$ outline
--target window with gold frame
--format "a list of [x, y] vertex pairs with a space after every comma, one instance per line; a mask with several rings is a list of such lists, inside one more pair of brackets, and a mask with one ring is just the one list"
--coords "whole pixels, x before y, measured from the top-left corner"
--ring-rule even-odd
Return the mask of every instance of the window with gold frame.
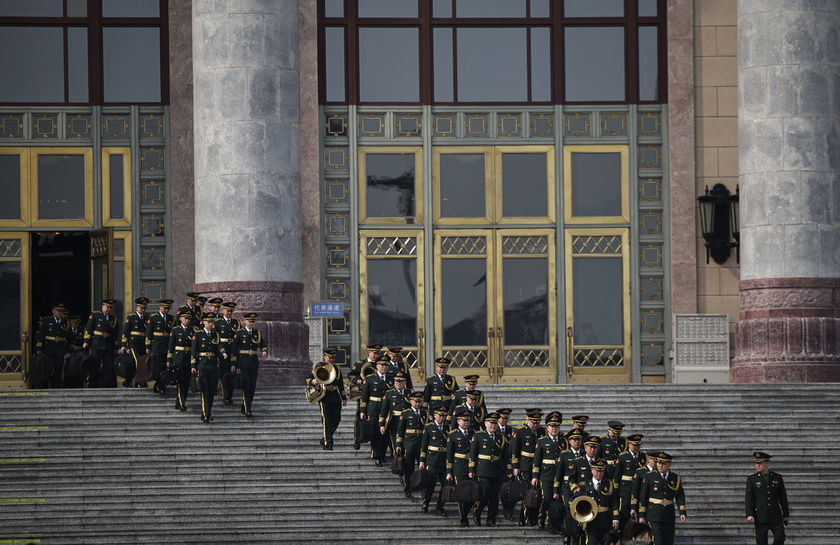
[[126, 147], [111, 147], [102, 149], [102, 218], [104, 226], [131, 226], [131, 158], [130, 149]]
[[0, 203], [0, 227], [24, 227], [29, 226], [29, 170], [28, 149], [16, 147], [0, 147], [0, 190], [4, 196]]
[[564, 147], [564, 187], [565, 221], [569, 224], [629, 224], [629, 147], [625, 145], [582, 145]]
[[359, 148], [359, 222], [373, 224], [421, 224], [423, 216], [423, 171], [422, 148], [417, 146], [368, 146]]

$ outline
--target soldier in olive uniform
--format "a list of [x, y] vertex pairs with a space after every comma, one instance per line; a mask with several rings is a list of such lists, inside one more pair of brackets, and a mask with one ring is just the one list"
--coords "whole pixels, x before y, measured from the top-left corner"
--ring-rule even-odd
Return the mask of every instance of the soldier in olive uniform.
[[[466, 399], [470, 392], [480, 392], [477, 388], [477, 384], [479, 379], [479, 375], [466, 375], [464, 379], [465, 384], [464, 388], [456, 391], [453, 399], [450, 405], [450, 413], [454, 412], [456, 408], [466, 404]], [[477, 406], [481, 407], [483, 414], [487, 414], [487, 410], [484, 395], [480, 394], [477, 402]], [[478, 429], [483, 429], [483, 425], [482, 427]]]
[[[137, 358], [145, 353], [147, 322], [149, 318], [146, 311], [149, 299], [145, 297], [140, 297], [135, 300], [135, 312], [127, 315], [123, 323], [121, 345], [119, 352], [132, 355], [135, 365], [137, 361]], [[123, 385], [130, 388], [137, 368], [127, 371]], [[146, 387], [144, 382], [144, 384], [138, 386]]]
[[431, 376], [427, 377], [424, 389], [424, 406], [429, 406], [445, 402], [448, 409], [455, 393], [458, 389], [457, 380], [448, 374], [448, 370], [451, 362], [448, 358], [442, 357], [435, 360], [436, 370], [436, 374]]
[[470, 448], [469, 469], [469, 478], [477, 478], [485, 487], [484, 499], [480, 500], [474, 511], [473, 520], [477, 525], [481, 526], [481, 513], [487, 508], [487, 525], [493, 527], [497, 525], [497, 517], [499, 505], [499, 496], [503, 477], [512, 472], [510, 457], [510, 447], [507, 437], [498, 432], [499, 413], [489, 413], [484, 422], [485, 430], [477, 432], [473, 437]]
[[572, 499], [585, 495], [594, 499], [598, 507], [596, 517], [587, 523], [585, 528], [586, 538], [586, 545], [598, 545], [605, 536], [612, 530], [617, 530], [619, 526], [618, 513], [618, 499], [615, 486], [612, 480], [605, 476], [605, 471], [607, 464], [605, 460], [598, 458], [591, 463], [592, 478], [587, 481], [579, 484], [572, 493]]
[[[447, 438], [446, 418], [448, 414], [448, 404], [440, 404], [433, 407], [433, 421], [425, 426], [421, 445], [419, 469], [427, 469], [432, 475], [431, 483], [423, 492], [422, 496], [423, 502], [422, 511], [427, 513], [437, 483], [439, 482], [441, 487], [445, 486], [446, 470]], [[447, 516], [444, 508], [445, 502], [441, 501], [439, 494], [434, 515], [439, 516]]]
[[[66, 338], [69, 353], [72, 354], [82, 349], [82, 345], [84, 341], [84, 332], [81, 326], [82, 317], [77, 314], [69, 316], [69, 327]], [[66, 372], [64, 375], [64, 388], [81, 388], [84, 384], [85, 377], [83, 373], [75, 376], [69, 376]], [[65, 357], [65, 365], [68, 360]]]
[[[542, 501], [539, 509], [538, 524], [540, 528], [545, 528], [550, 502], [553, 498], [554, 484], [557, 469], [556, 465], [561, 453], [565, 448], [565, 439], [560, 434], [560, 428], [562, 421], [562, 414], [558, 411], [552, 411], [546, 417], [546, 435], [537, 441], [533, 460], [531, 484], [535, 486], [540, 485], [542, 493]], [[560, 521], [549, 521], [549, 525], [553, 528], [555, 524], [562, 522], [562, 518]]]
[[577, 484], [574, 480], [570, 481], [570, 477], [574, 479], [575, 471], [579, 460], [585, 456], [582, 446], [582, 437], [579, 431], [575, 431], [566, 437], [568, 444], [567, 450], [561, 452], [558, 462], [555, 476], [554, 489], [555, 497], [562, 498], [565, 504], [568, 504], [571, 499], [572, 488], [576, 488]]
[[63, 374], [64, 356], [67, 351], [67, 338], [69, 327], [68, 321], [64, 316], [66, 309], [65, 304], [59, 302], [52, 305], [52, 315], [47, 317], [42, 320], [36, 336], [36, 355], [44, 354], [51, 359], [52, 365], [51, 377], [45, 377], [43, 383], [37, 386], [42, 387], [62, 388], [63, 382]]
[[404, 410], [399, 419], [396, 437], [396, 452], [404, 455], [404, 495], [411, 500], [413, 496], [409, 487], [411, 477], [414, 472], [415, 465], [419, 461], [422, 442], [422, 437], [427, 420], [426, 411], [422, 408], [423, 398], [423, 392], [411, 392], [408, 396], [410, 407]]
[[362, 377], [362, 369], [369, 364], [374, 370], [376, 365], [376, 361], [379, 357], [382, 346], [378, 344], [371, 344], [367, 346], [367, 359], [358, 361], [352, 365], [348, 375], [348, 384], [350, 388], [350, 399], [356, 399], [356, 409], [354, 419], [354, 441], [353, 445], [355, 450], [359, 450], [361, 445], [358, 426], [360, 407], [361, 392], [364, 382], [364, 377]]
[[471, 414], [470, 428], [474, 431], [479, 431], [484, 428], [483, 424], [486, 414], [486, 410], [479, 405], [483, 395], [480, 390], [472, 390], [467, 393], [465, 403], [457, 406], [450, 410], [450, 428], [453, 429], [457, 425], [454, 423], [455, 415], [462, 410], [468, 410]]
[[[513, 410], [510, 408], [502, 408], [495, 411], [499, 414], [498, 427], [498, 432], [506, 437], [509, 446], [510, 448], [513, 429], [508, 423], [510, 416]], [[516, 502], [502, 501], [503, 515], [505, 519], [512, 521], [514, 520], [514, 510]]]
[[198, 306], [199, 293], [195, 292], [188, 292], [186, 295], [186, 303], [183, 308], [187, 308], [191, 314], [191, 322], [190, 326], [194, 329], [200, 329], [201, 325], [202, 311], [200, 306]]
[[179, 325], [172, 328], [169, 338], [167, 354], [167, 367], [174, 371], [177, 383], [177, 394], [175, 408], [183, 412], [187, 410], [185, 404], [189, 390], [190, 374], [191, 365], [190, 360], [190, 353], [194, 331], [192, 325], [192, 311], [183, 306], [178, 312]]
[[[231, 359], [230, 372], [235, 372], [237, 368], [241, 374], [243, 401], [241, 412], [248, 418], [252, 417], [251, 409], [256, 387], [259, 367], [259, 356], [267, 357], [267, 344], [265, 338], [260, 331], [254, 328], [257, 317], [256, 313], [249, 313], [244, 316], [245, 327], [235, 333], [233, 343], [233, 354]], [[225, 347], [220, 346], [221, 352], [226, 353]]]
[[306, 385], [315, 385], [319, 384], [326, 390], [319, 402], [322, 421], [322, 436], [319, 442], [324, 450], [333, 450], [333, 436], [340, 423], [342, 407], [346, 406], [347, 400], [344, 391], [344, 383], [340, 366], [334, 363], [337, 351], [334, 347], [323, 350], [323, 363], [334, 365], [336, 372], [335, 378], [331, 382], [325, 383], [319, 381], [313, 371], [305, 380]]
[[[469, 477], [469, 457], [471, 441], [474, 433], [469, 427], [472, 417], [468, 409], [462, 409], [455, 415], [456, 427], [448, 433], [447, 450], [447, 481], [452, 481], [456, 484]], [[459, 526], [464, 527], [469, 527], [468, 515], [475, 503], [470, 502], [458, 502], [459, 516]]]
[[401, 371], [406, 377], [407, 387], [413, 392], [413, 384], [407, 364], [404, 359], [402, 352], [403, 348], [401, 347], [388, 347], [387, 355], [390, 361], [388, 374], [393, 375]]
[[618, 488], [619, 506], [619, 528], [624, 529], [630, 518], [633, 484], [633, 478], [636, 473], [646, 467], [646, 455], [641, 449], [643, 434], [635, 434], [627, 437], [627, 452], [622, 453], [618, 458], [614, 467], [613, 480]]
[[639, 501], [639, 522], [648, 522], [651, 526], [654, 542], [658, 545], [674, 545], [676, 511], [675, 506], [679, 509], [679, 520], [684, 522], [686, 518], [685, 493], [682, 485], [680, 476], [670, 470], [672, 459], [671, 455], [661, 451], [657, 456], [657, 470], [649, 473], [642, 479]]
[[389, 362], [388, 358], [380, 357], [376, 363], [376, 372], [368, 376], [365, 380], [360, 401], [359, 416], [360, 420], [370, 419], [373, 426], [373, 436], [371, 440], [371, 458], [375, 459], [375, 465], [379, 467], [383, 465], [388, 438], [381, 433], [378, 421], [385, 394], [391, 387], [387, 373]]
[[[545, 430], [540, 424], [542, 420], [542, 414], [540, 409], [526, 409], [526, 417], [525, 424], [520, 426], [513, 430], [511, 438], [511, 459], [514, 476], [518, 477], [527, 482], [531, 482], [532, 476], [533, 461], [538, 440], [545, 435]], [[526, 509], [524, 504], [520, 512], [519, 526], [536, 526], [538, 517], [538, 509]]]
[[584, 455], [575, 460], [574, 466], [568, 476], [568, 483], [571, 490], [577, 484], [585, 482], [592, 478], [591, 467], [592, 462], [598, 458], [597, 454], [600, 449], [600, 438], [591, 435], [584, 440]]
[[745, 499], [747, 522], [755, 524], [756, 545], [768, 545], [768, 532], [772, 532], [774, 537], [773, 545], [783, 545], [785, 541], [785, 527], [790, 519], [789, 506], [784, 481], [780, 474], [770, 470], [770, 455], [762, 452], [753, 452], [756, 472], [747, 477]]
[[615, 463], [620, 454], [626, 452], [627, 448], [627, 439], [621, 436], [624, 426], [620, 421], [610, 420], [608, 423], [608, 434], [600, 437], [601, 441], [601, 446], [598, 457], [607, 461], [607, 476], [611, 478], [613, 477]]
[[566, 438], [567, 437], [576, 430], [579, 431], [584, 440], [591, 435], [585, 430], [588, 420], [588, 415], [577, 415], [572, 417], [573, 426], [572, 429], [565, 433]]
[[228, 354], [221, 349], [218, 333], [214, 331], [215, 313], [207, 313], [202, 318], [203, 327], [194, 333], [191, 346], [191, 359], [192, 373], [198, 376], [199, 387], [202, 407], [202, 422], [208, 424], [212, 419], [212, 409], [218, 376], [219, 361], [228, 358]]
[[[157, 313], [150, 315], [146, 325], [145, 340], [145, 352], [149, 354], [159, 362], [165, 364], [168, 350], [170, 330], [175, 326], [175, 318], [168, 313], [174, 301], [170, 299], [163, 299], [159, 301], [159, 309]], [[155, 381], [154, 391], [164, 395], [166, 385], [160, 379], [159, 375], [164, 370], [155, 366], [151, 366], [152, 377]], [[151, 357], [149, 361], [151, 363]]]
[[396, 445], [397, 431], [400, 417], [404, 411], [410, 407], [408, 396], [412, 391], [406, 387], [407, 381], [407, 377], [401, 370], [392, 376], [393, 382], [393, 389], [386, 392], [383, 397], [381, 403], [378, 423], [381, 433], [388, 443], [392, 453], [395, 452]]
[[638, 515], [638, 506], [641, 489], [641, 484], [645, 477], [651, 472], [656, 471], [656, 467], [658, 452], [647, 452], [645, 467], [638, 470], [633, 476], [632, 486], [631, 505], [630, 517], [635, 519]]
[[118, 319], [112, 314], [115, 303], [114, 299], [106, 299], [102, 301], [101, 311], [94, 312], [90, 315], [85, 328], [83, 348], [89, 348], [92, 356], [99, 359], [98, 370], [93, 373], [89, 381], [89, 387], [117, 387], [114, 365], [114, 359], [118, 348], [119, 336], [119, 326]]
[[[222, 347], [226, 352], [231, 353], [235, 334], [242, 328], [240, 321], [232, 317], [232, 315], [237, 303], [231, 302], [223, 302], [220, 298], [211, 300], [211, 304], [217, 302], [221, 305], [222, 311], [221, 317], [216, 320], [215, 327], [220, 336], [220, 342]], [[235, 382], [235, 373], [231, 373], [230, 368], [223, 363], [219, 370], [222, 387], [224, 405], [232, 405], [232, 399]]]

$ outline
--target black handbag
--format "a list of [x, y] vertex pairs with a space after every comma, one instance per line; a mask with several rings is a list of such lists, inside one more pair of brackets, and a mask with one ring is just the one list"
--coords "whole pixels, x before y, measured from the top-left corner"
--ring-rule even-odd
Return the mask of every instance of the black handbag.
[[514, 504], [523, 499], [526, 492], [530, 487], [530, 484], [523, 480], [515, 477], [509, 477], [502, 485], [500, 492], [500, 499], [504, 502], [511, 504]]
[[133, 356], [129, 353], [124, 353], [117, 356], [114, 361], [116, 375], [125, 378], [129, 376], [134, 376], [134, 372], [136, 368]]
[[413, 472], [409, 481], [409, 490], [412, 491], [424, 490], [431, 484], [433, 476], [426, 468]]
[[90, 355], [81, 350], [67, 356], [65, 362], [65, 369], [64, 373], [66, 377], [82, 377], [84, 374], [82, 363], [84, 354]]
[[454, 501], [454, 491], [455, 487], [451, 485], [446, 485], [441, 487], [439, 495], [440, 501], [445, 503]]
[[549, 504], [548, 517], [556, 521], [560, 521], [563, 515], [564, 511], [564, 504], [562, 500], [552, 499]]
[[163, 371], [159, 375], [157, 380], [161, 383], [168, 386], [173, 386], [177, 385], [177, 376], [174, 370], [170, 368], [168, 368]]
[[523, 497], [523, 507], [530, 509], [536, 509], [540, 507], [542, 498], [541, 489], [537, 486], [531, 486], [525, 493]]
[[30, 365], [29, 372], [29, 380], [33, 387], [39, 387], [42, 382], [46, 381], [51, 377], [53, 370], [53, 361], [45, 354], [41, 354], [33, 359]]
[[370, 420], [358, 420], [355, 425], [356, 427], [356, 432], [355, 436], [359, 444], [371, 442], [374, 433], [373, 424]]
[[462, 481], [455, 486], [454, 495], [454, 501], [461, 502], [475, 502], [480, 501], [483, 497], [484, 487], [477, 481], [470, 479]]
[[391, 463], [391, 472], [396, 475], [404, 475], [404, 466], [405, 460], [403, 454], [396, 454], [393, 459]]

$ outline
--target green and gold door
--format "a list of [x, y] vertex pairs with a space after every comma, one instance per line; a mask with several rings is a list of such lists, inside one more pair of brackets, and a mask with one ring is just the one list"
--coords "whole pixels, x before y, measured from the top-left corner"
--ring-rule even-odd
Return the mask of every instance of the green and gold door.
[[35, 333], [31, 320], [31, 311], [28, 298], [30, 291], [29, 276], [29, 233], [13, 232], [2, 232], [0, 236], [0, 306], [3, 310], [2, 316], [3, 324], [0, 328], [0, 389], [17, 389], [25, 387], [25, 379], [28, 373], [29, 357], [33, 350]]

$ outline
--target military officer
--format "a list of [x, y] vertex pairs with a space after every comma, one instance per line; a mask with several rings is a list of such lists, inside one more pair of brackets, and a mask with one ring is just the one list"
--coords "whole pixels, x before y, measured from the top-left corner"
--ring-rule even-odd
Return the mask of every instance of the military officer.
[[454, 377], [448, 375], [448, 370], [451, 362], [448, 358], [440, 357], [435, 360], [436, 374], [431, 376], [427, 377], [424, 389], [424, 404], [426, 407], [442, 402], [446, 402], [448, 407], [453, 398], [455, 392], [458, 388], [457, 381]]
[[[68, 352], [72, 354], [82, 349], [82, 345], [84, 340], [84, 333], [81, 327], [82, 317], [77, 314], [69, 316], [69, 327], [67, 337]], [[79, 388], [83, 387], [85, 378], [83, 374], [75, 376], [68, 376], [65, 372], [64, 379], [64, 387], [69, 388]]]
[[768, 532], [772, 532], [774, 538], [773, 545], [783, 545], [785, 541], [785, 527], [790, 519], [789, 506], [785, 486], [782, 475], [770, 470], [770, 455], [756, 450], [753, 454], [756, 472], [747, 477], [745, 503], [747, 521], [755, 525], [756, 545], [768, 545]]
[[669, 453], [661, 452], [657, 454], [657, 470], [649, 473], [642, 479], [639, 501], [639, 522], [646, 522], [650, 523], [655, 545], [674, 545], [675, 532], [676, 506], [679, 511], [679, 518], [682, 523], [686, 520], [685, 494], [680, 476], [670, 470], [673, 458]]
[[203, 327], [194, 333], [191, 346], [191, 371], [198, 376], [202, 408], [202, 422], [209, 424], [212, 419], [212, 409], [218, 376], [219, 360], [228, 359], [229, 355], [221, 349], [218, 332], [214, 331], [215, 314], [208, 312], [202, 318]]
[[[448, 404], [440, 404], [433, 407], [433, 421], [425, 426], [421, 447], [419, 469], [427, 469], [432, 475], [432, 479], [429, 485], [423, 492], [422, 496], [423, 504], [421, 510], [427, 513], [437, 482], [442, 488], [445, 484], [446, 470], [447, 438], [446, 418], [448, 414]], [[441, 501], [439, 494], [434, 513], [437, 516], [447, 516], [444, 508], [445, 502]]]
[[573, 479], [570, 484], [570, 477], [574, 476], [576, 467], [578, 462], [584, 455], [584, 451], [582, 447], [582, 437], [579, 431], [575, 431], [567, 436], [568, 445], [568, 449], [562, 452], [558, 461], [554, 484], [556, 497], [562, 497], [566, 505], [571, 499], [571, 495], [572, 489], [578, 485]]
[[394, 375], [398, 372], [402, 372], [407, 378], [407, 387], [413, 392], [413, 384], [408, 367], [404, 359], [402, 352], [403, 348], [401, 347], [388, 347], [387, 355], [390, 361], [389, 372], [390, 375]]
[[[465, 384], [464, 388], [455, 392], [454, 397], [450, 405], [450, 412], [454, 412], [455, 408], [466, 404], [466, 399], [470, 392], [480, 392], [477, 388], [477, 384], [479, 379], [479, 375], [466, 375], [464, 379]], [[486, 403], [483, 394], [480, 394], [477, 405], [482, 408], [483, 414], [487, 413]]]
[[376, 361], [379, 357], [382, 347], [380, 344], [371, 344], [367, 346], [367, 358], [354, 363], [348, 373], [348, 384], [350, 387], [351, 399], [356, 398], [356, 408], [354, 420], [354, 441], [353, 445], [355, 450], [359, 450], [361, 445], [360, 441], [358, 425], [359, 417], [360, 394], [364, 383], [364, 377], [362, 377], [362, 370], [367, 364], [374, 370], [376, 366]]
[[386, 440], [390, 446], [391, 452], [395, 452], [396, 446], [397, 430], [401, 414], [410, 407], [408, 395], [412, 392], [407, 387], [407, 376], [401, 371], [399, 371], [392, 376], [393, 382], [393, 389], [386, 392], [383, 397], [378, 421], [380, 432]]
[[[209, 311], [215, 313], [217, 317], [217, 322], [221, 318], [222, 314], [222, 307], [223, 299], [219, 297], [214, 297], [214, 298], [206, 300], [206, 303], [210, 306]], [[218, 324], [215, 325], [218, 326]]]
[[[262, 332], [254, 328], [257, 317], [257, 313], [249, 313], [244, 316], [245, 326], [236, 332], [232, 343], [233, 347], [233, 353], [230, 364], [230, 372], [234, 373], [238, 369], [241, 375], [243, 400], [241, 411], [248, 418], [252, 417], [251, 408], [257, 382], [260, 355], [264, 358], [268, 356], [266, 340]], [[226, 354], [226, 350], [219, 340], [221, 353]], [[213, 386], [215, 391], [216, 382]], [[207, 314], [215, 315], [211, 312]]]
[[572, 499], [585, 495], [594, 499], [597, 506], [597, 514], [593, 520], [588, 522], [585, 527], [586, 539], [586, 545], [598, 545], [605, 536], [612, 530], [618, 530], [619, 526], [618, 500], [614, 483], [604, 474], [607, 464], [605, 460], [598, 458], [591, 463], [591, 471], [592, 475], [590, 479], [578, 485], [572, 493]]
[[92, 356], [99, 359], [98, 370], [93, 373], [89, 382], [89, 387], [117, 387], [114, 365], [114, 358], [118, 349], [119, 335], [119, 324], [117, 318], [112, 314], [115, 303], [114, 299], [103, 299], [100, 311], [93, 312], [90, 316], [85, 328], [83, 348], [89, 348]]
[[633, 484], [633, 477], [635, 473], [645, 467], [646, 459], [645, 453], [641, 452], [642, 434], [635, 434], [626, 437], [627, 451], [619, 455], [615, 463], [612, 478], [618, 490], [619, 508], [619, 528], [624, 529], [630, 518], [631, 503]]
[[175, 408], [183, 412], [187, 410], [185, 404], [189, 390], [190, 374], [191, 365], [190, 360], [190, 353], [194, 331], [192, 326], [193, 312], [185, 306], [178, 310], [178, 317], [180, 324], [172, 328], [169, 337], [167, 355], [167, 367], [174, 371], [177, 384], [176, 388], [177, 394]]
[[601, 436], [601, 447], [597, 457], [604, 459], [607, 463], [607, 476], [612, 478], [614, 470], [614, 466], [618, 456], [627, 451], [627, 439], [621, 436], [624, 428], [624, 424], [616, 420], [610, 420], [608, 423], [608, 431], [607, 435]]
[[396, 452], [404, 455], [404, 472], [403, 476], [405, 496], [411, 500], [413, 496], [410, 489], [410, 480], [420, 456], [422, 437], [427, 420], [426, 411], [422, 408], [423, 398], [423, 393], [414, 391], [407, 395], [411, 407], [404, 409], [399, 419], [396, 440]]
[[64, 356], [68, 348], [67, 341], [69, 322], [64, 316], [66, 308], [63, 302], [57, 302], [52, 305], [52, 314], [42, 320], [36, 336], [36, 355], [46, 354], [52, 363], [51, 377], [46, 377], [40, 387], [62, 388], [63, 382], [63, 374]]
[[329, 382], [320, 382], [312, 371], [305, 381], [307, 385], [320, 384], [326, 390], [323, 396], [319, 401], [322, 421], [322, 437], [319, 442], [324, 450], [333, 450], [333, 436], [340, 423], [342, 407], [346, 406], [347, 400], [344, 390], [344, 382], [340, 366], [335, 364], [337, 349], [333, 348], [326, 348], [323, 352], [323, 363], [333, 365], [335, 369], [335, 378]]
[[481, 390], [472, 390], [467, 393], [464, 404], [457, 406], [450, 411], [450, 427], [454, 429], [455, 425], [453, 421], [456, 413], [464, 409], [469, 410], [471, 414], [471, 419], [470, 428], [474, 431], [479, 431], [484, 428], [483, 423], [486, 415], [486, 411], [479, 404], [483, 396]]
[[588, 415], [577, 415], [572, 417], [573, 427], [565, 434], [567, 437], [576, 430], [579, 431], [584, 440], [590, 435], [585, 429], [589, 418]]
[[[468, 409], [461, 409], [455, 414], [456, 426], [448, 435], [447, 448], [447, 480], [456, 484], [469, 477], [469, 458], [471, 441], [474, 434], [469, 425], [472, 420], [472, 416]], [[474, 504], [473, 502], [458, 502], [459, 516], [459, 526], [464, 527], [469, 527], [468, 515]]]
[[[542, 414], [539, 408], [526, 409], [526, 417], [525, 424], [520, 426], [513, 430], [511, 438], [511, 460], [514, 475], [530, 483], [532, 477], [533, 461], [538, 440], [545, 435], [545, 429], [540, 424], [542, 420]], [[536, 526], [538, 518], [538, 509], [526, 509], [524, 503], [520, 512], [519, 526]]]
[[512, 426], [508, 426], [509, 419], [514, 409], [508, 408], [502, 408], [495, 411], [499, 414], [498, 427], [498, 432], [506, 436], [509, 442], [511, 438], [513, 430]]
[[191, 326], [195, 329], [200, 329], [202, 314], [201, 307], [198, 305], [199, 293], [195, 292], [189, 292], [185, 294], [186, 299], [186, 303], [184, 306], [192, 313]]
[[[135, 300], [135, 312], [127, 315], [123, 323], [122, 332], [121, 344], [119, 352], [132, 355], [135, 365], [139, 356], [145, 354], [146, 350], [146, 334], [147, 322], [149, 318], [146, 309], [150, 299], [144, 297], [140, 297]], [[122, 386], [131, 387], [136, 372], [136, 368], [126, 373], [126, 376]], [[136, 386], [146, 387], [146, 383]]]
[[477, 432], [473, 437], [470, 448], [469, 469], [469, 477], [478, 479], [485, 487], [485, 493], [483, 499], [479, 501], [474, 511], [473, 519], [476, 524], [480, 526], [482, 512], [487, 508], [487, 525], [493, 527], [497, 525], [497, 518], [499, 503], [499, 496], [503, 477], [512, 472], [509, 443], [507, 437], [498, 432], [499, 413], [490, 413], [484, 420], [485, 430]]
[[384, 461], [388, 438], [380, 432], [379, 417], [385, 394], [391, 387], [387, 372], [390, 362], [387, 358], [381, 357], [376, 361], [376, 372], [367, 377], [363, 385], [359, 408], [359, 416], [360, 420], [370, 419], [374, 429], [371, 441], [371, 458], [375, 459], [375, 465], [381, 467]]
[[[221, 306], [222, 311], [221, 317], [216, 320], [215, 327], [220, 336], [220, 342], [223, 349], [231, 353], [235, 334], [242, 328], [240, 321], [236, 319], [232, 316], [236, 306], [236, 302], [224, 302], [219, 298], [215, 298], [210, 301], [213, 306], [216, 302]], [[231, 373], [230, 368], [222, 362], [219, 371], [222, 388], [224, 405], [232, 405], [233, 390], [235, 385], [235, 373]]]
[[641, 484], [645, 477], [651, 472], [656, 471], [656, 462], [658, 454], [657, 452], [647, 452], [645, 467], [637, 471], [633, 476], [631, 502], [631, 509], [630, 514], [631, 518], [636, 518], [638, 514], [638, 502], [641, 489]]
[[[545, 528], [550, 502], [553, 498], [554, 484], [556, 476], [556, 465], [561, 453], [565, 448], [565, 439], [560, 434], [560, 428], [562, 421], [562, 414], [558, 411], [551, 411], [546, 417], [546, 435], [538, 440], [536, 445], [533, 462], [531, 484], [535, 486], [540, 485], [542, 492], [542, 501], [539, 509], [538, 524], [540, 528]], [[560, 523], [561, 521], [549, 521], [549, 525], [554, 529], [554, 524]]]
[[[154, 354], [153, 358], [162, 364], [166, 362], [170, 331], [175, 325], [175, 318], [168, 313], [174, 301], [171, 299], [163, 299], [159, 301], [158, 312], [150, 316], [146, 324], [145, 341], [145, 352], [149, 354]], [[155, 381], [154, 391], [164, 395], [166, 385], [161, 381], [159, 376], [163, 369], [156, 366], [152, 366], [151, 371], [152, 377]]]

